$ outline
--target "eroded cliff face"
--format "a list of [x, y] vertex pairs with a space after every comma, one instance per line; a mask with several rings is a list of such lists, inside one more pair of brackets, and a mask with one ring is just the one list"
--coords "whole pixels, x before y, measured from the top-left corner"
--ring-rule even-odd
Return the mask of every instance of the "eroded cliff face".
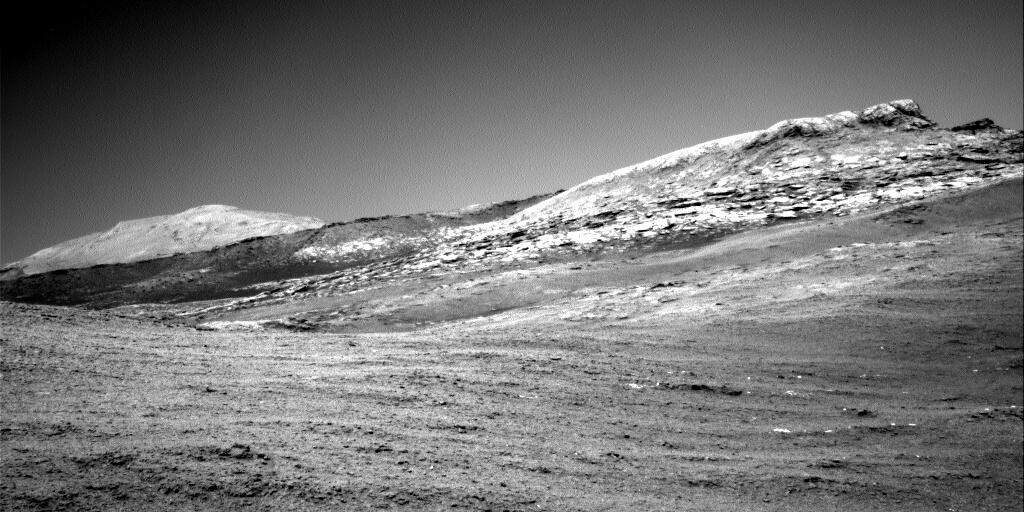
[[602, 175], [560, 193], [488, 208], [335, 224], [304, 234], [280, 235], [168, 259], [10, 281], [3, 288], [5, 298], [108, 306], [143, 301], [176, 301], [223, 297], [248, 297], [240, 301], [212, 306], [220, 312], [257, 304], [296, 301], [345, 293], [433, 273], [482, 272], [619, 253], [680, 247], [732, 233], [779, 223], [825, 216], [845, 216], [924, 199], [965, 192], [1023, 175], [1022, 132], [1001, 129], [988, 119], [949, 129], [938, 129], [912, 100], [898, 100], [858, 111], [783, 121], [765, 129], [710, 141]]

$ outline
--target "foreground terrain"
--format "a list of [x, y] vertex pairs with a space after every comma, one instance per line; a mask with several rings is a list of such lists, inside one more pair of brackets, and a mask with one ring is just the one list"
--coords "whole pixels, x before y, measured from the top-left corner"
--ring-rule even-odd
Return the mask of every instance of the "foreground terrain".
[[355, 510], [387, 508], [425, 510], [1021, 510], [1024, 493], [1022, 316], [1024, 297], [1021, 179], [848, 215], [811, 217], [679, 246], [572, 259], [533, 260], [487, 272], [445, 272], [369, 285], [357, 292], [243, 304], [230, 301], [126, 306], [103, 310], [1, 303], [0, 508], [7, 510]]

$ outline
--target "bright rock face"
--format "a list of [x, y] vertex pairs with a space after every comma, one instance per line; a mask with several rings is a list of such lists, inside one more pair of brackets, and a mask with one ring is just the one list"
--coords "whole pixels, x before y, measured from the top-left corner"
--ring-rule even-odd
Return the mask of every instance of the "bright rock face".
[[[765, 129], [706, 142], [593, 178], [504, 220], [468, 228], [452, 237], [454, 244], [490, 250], [518, 260], [549, 247], [594, 247], [612, 241], [633, 243], [638, 240], [677, 236], [681, 233], [714, 234], [763, 224], [779, 219], [795, 219], [819, 214], [848, 215], [876, 205], [897, 203], [1022, 175], [1021, 132], [1003, 130], [989, 121], [971, 130], [942, 130], [924, 116], [913, 100], [899, 100], [854, 112], [783, 121]], [[510, 232], [520, 234], [512, 251], [501, 240]]]
[[105, 232], [87, 235], [39, 251], [9, 266], [20, 269], [25, 274], [33, 274], [61, 269], [80, 268], [103, 264], [128, 263], [147, 260], [176, 254], [203, 251], [249, 238], [275, 235], [316, 228], [324, 225], [323, 221], [314, 218], [245, 210], [223, 205], [204, 205], [176, 214], [125, 221]]

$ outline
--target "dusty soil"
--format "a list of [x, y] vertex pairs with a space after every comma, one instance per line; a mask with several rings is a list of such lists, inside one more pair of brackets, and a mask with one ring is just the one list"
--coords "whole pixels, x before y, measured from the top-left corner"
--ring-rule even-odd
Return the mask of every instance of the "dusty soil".
[[[1022, 315], [1024, 300], [1020, 179], [952, 200], [917, 204], [868, 215], [797, 222], [729, 237], [707, 246], [580, 263], [556, 263], [491, 275], [448, 275], [426, 285], [411, 282], [367, 301], [328, 297], [312, 333], [281, 330], [204, 331], [166, 321], [179, 306], [130, 307], [101, 311], [5, 303], [0, 307], [2, 379], [0, 390], [0, 508], [7, 510], [365, 510], [1021, 510], [1024, 491]], [[406, 311], [405, 332], [342, 332], [344, 325], [326, 320], [344, 301], [375, 308], [350, 330], [383, 330], [388, 311]], [[475, 302], [487, 303], [487, 315], [456, 314]]]

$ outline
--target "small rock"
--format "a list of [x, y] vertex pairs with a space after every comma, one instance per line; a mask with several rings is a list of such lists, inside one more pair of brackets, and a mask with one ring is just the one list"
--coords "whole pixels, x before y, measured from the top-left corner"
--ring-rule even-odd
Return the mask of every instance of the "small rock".
[[709, 196], [717, 196], [726, 195], [734, 193], [736, 189], [732, 187], [722, 187], [718, 188], [711, 188], [704, 191], [704, 195]]
[[978, 120], [966, 123], [952, 127], [950, 130], [956, 132], [967, 132], [974, 133], [980, 131], [990, 130], [997, 131], [1001, 131], [1004, 129], [988, 118], [983, 118]]

